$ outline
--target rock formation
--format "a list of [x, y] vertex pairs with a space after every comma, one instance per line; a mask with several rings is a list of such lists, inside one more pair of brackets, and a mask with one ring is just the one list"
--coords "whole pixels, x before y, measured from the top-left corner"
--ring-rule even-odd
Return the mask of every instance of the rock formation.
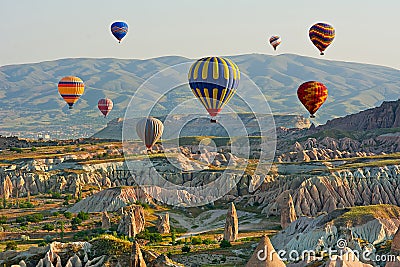
[[146, 267], [146, 265], [139, 245], [135, 240], [132, 246], [132, 249], [130, 261], [130, 267]]
[[395, 261], [393, 261], [387, 262], [385, 266], [388, 267], [396, 267], [400, 266], [400, 227], [399, 227], [392, 241], [391, 249], [390, 254], [396, 256], [396, 257]]
[[[368, 167], [352, 169], [345, 169], [329, 173], [329, 169], [320, 163], [311, 163], [307, 164], [288, 166], [281, 166], [282, 170], [278, 170], [278, 172], [286, 172], [286, 174], [279, 174], [263, 184], [249, 199], [248, 204], [253, 205], [256, 201], [264, 214], [277, 216], [280, 215], [280, 210], [277, 204], [276, 199], [283, 191], [290, 190], [293, 200], [296, 213], [298, 215], [316, 216], [319, 212], [330, 212], [339, 207], [345, 207], [364, 206], [376, 204], [390, 204], [400, 206], [400, 199], [397, 197], [400, 193], [400, 165], [394, 165], [378, 167]], [[315, 169], [320, 171], [325, 169], [326, 173], [315, 175], [301, 173], [304, 172], [311, 172]]]
[[294, 207], [292, 196], [291, 195], [289, 190], [282, 192], [278, 197], [276, 201], [278, 206], [279, 206], [281, 213], [281, 225], [282, 229], [286, 229], [288, 225], [297, 219], [296, 213]]
[[247, 262], [246, 267], [284, 267], [286, 266], [279, 257], [271, 243], [269, 238], [265, 234], [261, 239], [259, 243], [251, 257], [249, 261]]
[[70, 258], [69, 258], [65, 266], [66, 267], [82, 267], [82, 263], [79, 257], [75, 254]]
[[11, 180], [9, 176], [7, 174], [6, 176], [0, 177], [0, 195], [1, 199], [9, 199], [12, 195], [13, 189], [13, 185]]
[[138, 205], [132, 205], [121, 209], [121, 214], [122, 214], [120, 222], [118, 226], [117, 231], [121, 234], [123, 234], [129, 237], [134, 237], [139, 233], [144, 230], [145, 225], [145, 221], [144, 210], [142, 206]]
[[80, 201], [67, 210], [71, 212], [76, 213], [81, 211], [88, 212], [116, 211], [126, 206], [130, 203], [134, 203], [138, 201], [145, 201], [143, 202], [151, 201], [147, 195], [138, 187], [117, 187], [103, 190], [99, 192]]
[[[341, 239], [347, 240], [348, 248], [360, 250], [359, 239], [367, 242], [364, 246], [368, 245], [373, 246], [391, 239], [400, 224], [400, 207], [383, 205], [369, 206], [368, 209], [376, 209], [351, 219], [356, 223], [346, 221], [349, 225], [345, 226], [343, 222], [339, 223], [351, 209], [338, 209], [330, 213], [321, 215], [315, 218], [303, 216], [299, 218], [284, 230], [278, 233], [271, 239], [272, 243], [276, 249], [288, 251], [294, 250], [299, 251], [311, 250], [318, 251], [330, 248], [335, 249], [338, 240]], [[358, 209], [359, 214], [363, 214], [362, 210]]]
[[184, 265], [177, 263], [168, 258], [166, 255], [162, 254], [155, 259], [155, 260], [150, 263], [149, 267], [184, 267]]
[[166, 214], [162, 214], [158, 215], [158, 219], [156, 227], [159, 233], [163, 234], [170, 233], [170, 232], [169, 213], [164, 213]]
[[347, 131], [355, 131], [375, 129], [386, 128], [393, 128], [400, 127], [400, 100], [395, 101], [386, 101], [381, 104], [381, 106], [362, 111], [356, 114], [352, 114], [341, 118], [334, 119], [329, 121], [324, 125], [320, 126], [315, 129], [319, 130], [336, 129], [341, 129]]
[[111, 226], [111, 221], [109, 216], [107, 212], [108, 211], [104, 211], [103, 213], [102, 211], [102, 224], [101, 228], [104, 229], [109, 229]]
[[236, 209], [234, 203], [232, 202], [227, 212], [226, 221], [224, 231], [224, 240], [231, 241], [229, 242], [236, 241], [238, 237], [238, 219]]

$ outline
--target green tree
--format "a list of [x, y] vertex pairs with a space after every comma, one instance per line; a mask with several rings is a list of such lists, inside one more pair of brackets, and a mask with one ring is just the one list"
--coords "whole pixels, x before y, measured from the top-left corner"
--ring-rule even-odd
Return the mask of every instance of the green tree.
[[64, 213], [64, 217], [67, 219], [71, 219], [72, 217], [72, 213], [67, 211], [65, 212]]
[[81, 211], [80, 211], [77, 216], [77, 217], [83, 221], [88, 220], [89, 218], [89, 214], [85, 212]]
[[64, 221], [61, 221], [60, 224], [60, 231], [61, 229], [60, 235], [60, 239], [63, 240], [64, 238]]
[[47, 231], [50, 232], [48, 231], [52, 231], [56, 228], [55, 227], [53, 224], [47, 223], [42, 227], [42, 229]]
[[176, 240], [176, 233], [174, 229], [171, 231], [171, 239], [173, 246], [175, 244]]
[[18, 246], [17, 247], [17, 242], [13, 240], [11, 241], [7, 241], [6, 244], [5, 251], [10, 250], [17, 250]]
[[227, 248], [232, 246], [230, 242], [226, 240], [222, 240], [220, 244], [220, 248]]
[[76, 225], [74, 226], [79, 225], [83, 222], [82, 221], [80, 218], [77, 217], [73, 217], [75, 218], [72, 218], [71, 223], [73, 226]]

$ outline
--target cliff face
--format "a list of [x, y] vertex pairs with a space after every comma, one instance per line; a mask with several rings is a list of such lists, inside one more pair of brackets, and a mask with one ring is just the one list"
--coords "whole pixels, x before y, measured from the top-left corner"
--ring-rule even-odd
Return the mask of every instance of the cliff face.
[[379, 107], [362, 111], [356, 114], [349, 115], [342, 118], [339, 118], [327, 121], [325, 125], [317, 127], [316, 130], [319, 131], [329, 129], [340, 129], [348, 131], [355, 131], [376, 129], [385, 128], [396, 128], [400, 127], [400, 99], [396, 101], [391, 101], [383, 102], [381, 106]]
[[393, 153], [400, 152], [400, 133], [393, 133], [391, 134], [385, 134], [374, 137], [369, 137], [364, 139], [358, 140], [347, 137], [340, 138], [324, 137], [323, 139], [309, 138], [304, 141], [296, 142], [290, 147], [281, 146], [278, 150], [276, 158], [278, 162], [308, 162], [314, 160], [325, 160], [345, 158], [360, 157], [379, 155], [384, 153], [388, 154]]
[[[280, 215], [280, 209], [276, 199], [287, 190], [291, 193], [297, 215], [301, 215], [314, 216], [321, 212], [330, 212], [337, 208], [350, 207], [362, 205], [387, 204], [400, 205], [400, 199], [396, 196], [400, 195], [400, 165], [393, 165], [382, 167], [369, 167], [353, 169], [347, 169], [334, 172], [330, 174], [328, 170], [322, 175], [301, 174], [301, 170], [294, 167], [300, 173], [294, 174], [278, 175], [271, 178], [269, 182], [264, 183], [255, 193], [250, 196], [247, 202], [248, 205], [255, 205], [255, 202], [262, 210], [262, 212], [268, 215]], [[286, 169], [281, 171], [290, 172], [290, 170]], [[304, 171], [311, 171], [304, 167]]]
[[[347, 249], [356, 250], [360, 256], [365, 251], [371, 251], [370, 260], [374, 260], [376, 250], [375, 246], [379, 244], [383, 244], [387, 241], [392, 239], [397, 230], [400, 223], [400, 207], [389, 205], [373, 205], [373, 206], [342, 209], [338, 209], [332, 212], [321, 215], [315, 218], [305, 217], [301, 217], [271, 239], [273, 245], [278, 250], [293, 251], [291, 250], [302, 251], [311, 250], [317, 253], [323, 250], [333, 249], [334, 250]], [[333, 265], [337, 267], [343, 265]], [[361, 260], [366, 261], [366, 259]]]

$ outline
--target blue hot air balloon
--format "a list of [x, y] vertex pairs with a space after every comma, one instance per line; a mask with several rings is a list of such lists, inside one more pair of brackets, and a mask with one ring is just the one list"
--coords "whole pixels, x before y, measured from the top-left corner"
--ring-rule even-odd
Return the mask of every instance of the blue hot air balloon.
[[196, 61], [191, 67], [188, 74], [189, 84], [193, 93], [201, 102], [211, 116], [211, 122], [215, 123], [216, 119], [215, 118], [221, 110], [230, 100], [235, 93], [239, 83], [240, 77], [240, 72], [238, 67], [234, 62], [227, 58], [217, 57], [206, 57]]
[[115, 38], [120, 42], [124, 38], [128, 31], [128, 27], [127, 23], [123, 22], [114, 22], [111, 26], [111, 31]]

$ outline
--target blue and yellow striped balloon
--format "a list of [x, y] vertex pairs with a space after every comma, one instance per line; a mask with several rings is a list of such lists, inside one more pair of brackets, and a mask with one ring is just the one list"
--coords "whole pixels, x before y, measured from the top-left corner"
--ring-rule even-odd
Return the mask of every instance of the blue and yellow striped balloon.
[[193, 93], [201, 102], [213, 119], [210, 121], [215, 122], [214, 118], [230, 100], [235, 93], [239, 83], [240, 77], [240, 72], [238, 67], [234, 62], [229, 59], [220, 57], [207, 57], [197, 60], [191, 67], [188, 74], [189, 84]]
[[84, 84], [82, 80], [80, 78], [72, 76], [68, 76], [61, 79], [58, 84], [58, 90], [61, 96], [69, 106], [69, 109], [72, 109], [73, 104], [76, 103], [84, 91]]

